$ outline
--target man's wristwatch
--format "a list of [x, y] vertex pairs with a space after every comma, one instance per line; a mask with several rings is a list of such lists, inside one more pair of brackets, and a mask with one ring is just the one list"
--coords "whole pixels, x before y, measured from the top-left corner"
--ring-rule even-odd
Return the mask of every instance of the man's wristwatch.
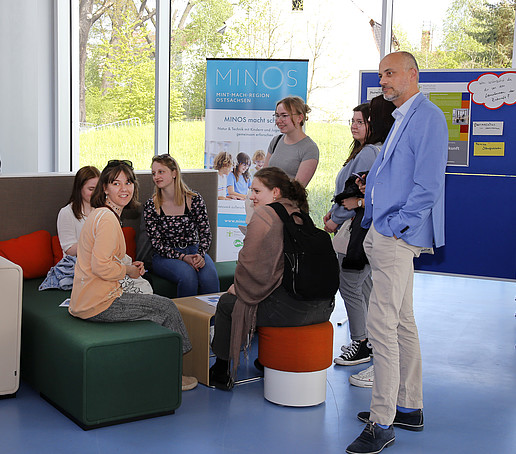
[[362, 198], [358, 198], [357, 201], [358, 207], [362, 207], [363, 205], [363, 200]]

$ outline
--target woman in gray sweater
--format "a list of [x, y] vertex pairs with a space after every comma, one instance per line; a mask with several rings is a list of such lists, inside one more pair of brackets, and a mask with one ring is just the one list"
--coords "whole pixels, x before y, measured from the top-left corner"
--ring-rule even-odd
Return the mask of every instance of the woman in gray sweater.
[[[335, 194], [341, 193], [344, 189], [346, 180], [355, 173], [361, 174], [369, 170], [377, 157], [394, 121], [392, 114], [395, 106], [381, 95], [372, 99], [370, 103], [362, 104], [353, 109], [354, 113], [351, 123], [351, 130], [354, 140], [351, 146], [351, 152], [337, 176]], [[370, 361], [371, 351], [367, 344], [366, 320], [369, 297], [372, 287], [370, 266], [366, 264], [362, 270], [340, 268], [340, 283], [339, 290], [345, 304], [348, 316], [351, 339], [351, 345], [342, 347], [342, 354], [333, 361], [339, 365], [354, 365]], [[341, 204], [334, 204], [323, 219], [326, 232], [336, 232], [345, 221], [352, 218], [358, 213], [354, 210], [362, 210], [363, 202], [363, 197], [350, 197], [343, 200]], [[338, 253], [339, 263], [343, 262], [345, 254]]]

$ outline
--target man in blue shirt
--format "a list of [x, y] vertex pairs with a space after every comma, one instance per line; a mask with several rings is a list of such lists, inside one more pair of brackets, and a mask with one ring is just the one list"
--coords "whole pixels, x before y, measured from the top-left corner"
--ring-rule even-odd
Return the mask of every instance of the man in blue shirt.
[[377, 453], [395, 441], [393, 426], [415, 431], [423, 430], [422, 372], [419, 340], [413, 312], [413, 260], [425, 248], [438, 247], [444, 245], [444, 184], [448, 150], [448, 131], [443, 112], [418, 91], [419, 70], [415, 59], [409, 52], [396, 52], [383, 57], [379, 67], [380, 84], [385, 99], [393, 102], [397, 108], [393, 113], [395, 122], [383, 147], [367, 177], [365, 200], [365, 211], [362, 226], [370, 229], [363, 245], [372, 269], [373, 290], [369, 302], [367, 328], [374, 355], [375, 370], [370, 411], [358, 413], [358, 418], [368, 424], [363, 432], [346, 450], [350, 454]]

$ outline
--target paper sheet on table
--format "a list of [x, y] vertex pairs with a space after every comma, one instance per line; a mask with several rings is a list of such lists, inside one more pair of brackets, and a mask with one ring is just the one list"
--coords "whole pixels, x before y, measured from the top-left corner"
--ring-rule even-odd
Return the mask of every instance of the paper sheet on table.
[[220, 296], [221, 295], [199, 295], [201, 296], [197, 296], [196, 298], [201, 300], [212, 306], [216, 307], [218, 303]]

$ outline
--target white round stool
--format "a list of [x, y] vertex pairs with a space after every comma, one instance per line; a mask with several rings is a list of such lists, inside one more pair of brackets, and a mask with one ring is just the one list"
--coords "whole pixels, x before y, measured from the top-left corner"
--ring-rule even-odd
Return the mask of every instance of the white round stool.
[[321, 324], [298, 327], [259, 327], [259, 361], [264, 365], [264, 397], [271, 402], [281, 405], [298, 407], [318, 405], [326, 400], [326, 370], [332, 363], [333, 339], [333, 326], [329, 321]]

